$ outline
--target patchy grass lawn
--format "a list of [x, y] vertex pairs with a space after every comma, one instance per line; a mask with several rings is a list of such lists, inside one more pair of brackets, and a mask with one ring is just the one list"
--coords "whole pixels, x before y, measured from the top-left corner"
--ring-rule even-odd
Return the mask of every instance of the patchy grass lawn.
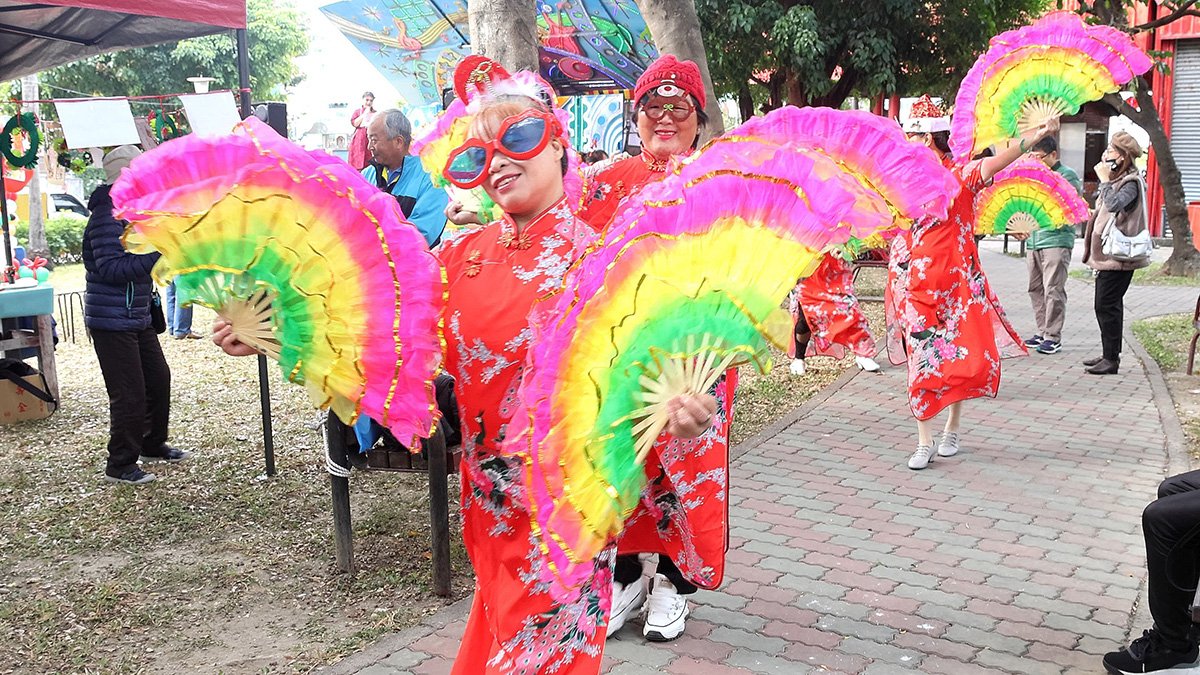
[[[196, 453], [188, 463], [152, 469], [160, 480], [143, 487], [113, 486], [102, 481], [108, 421], [106, 397], [94, 353], [77, 316], [76, 343], [64, 339], [56, 350], [64, 405], [48, 420], [0, 427], [0, 564], [6, 571], [0, 587], [0, 673], [304, 673], [362, 648], [383, 633], [407, 627], [470, 591], [471, 572], [458, 536], [452, 541], [454, 598], [444, 600], [430, 595], [428, 488], [423, 475], [357, 472], [351, 480], [357, 574], [339, 574], [334, 567], [329, 489], [316, 413], [299, 387], [284, 383], [274, 367], [271, 376], [278, 476], [264, 477], [255, 361], [227, 357], [208, 341], [162, 340], [173, 374], [171, 443]], [[812, 358], [805, 378], [789, 377], [784, 354], [778, 354], [778, 367], [764, 377], [743, 368], [733, 442], [748, 438], [837, 378], [852, 361]], [[81, 265], [56, 269], [53, 283], [60, 293], [84, 288]], [[882, 295], [882, 272], [867, 270], [860, 285], [861, 295]], [[877, 336], [882, 335], [882, 303], [863, 303]], [[194, 324], [200, 332], [212, 321], [212, 312], [197, 308]], [[451, 500], [458, 502], [458, 482], [451, 480]], [[458, 531], [459, 515], [452, 509], [452, 529]]]
[[1132, 324], [1132, 330], [1139, 341], [1162, 370], [1182, 425], [1190, 453], [1194, 460], [1200, 460], [1200, 378], [1186, 374], [1188, 348], [1193, 334], [1191, 314], [1176, 314], [1137, 321]]
[[[1147, 267], [1135, 271], [1132, 280], [1132, 285], [1157, 286], [1200, 286], [1200, 278], [1194, 277], [1169, 276], [1162, 273], [1162, 263], [1154, 262]], [[1069, 277], [1085, 281], [1090, 283], [1094, 281], [1093, 271], [1089, 269], [1074, 269], [1069, 271]]]

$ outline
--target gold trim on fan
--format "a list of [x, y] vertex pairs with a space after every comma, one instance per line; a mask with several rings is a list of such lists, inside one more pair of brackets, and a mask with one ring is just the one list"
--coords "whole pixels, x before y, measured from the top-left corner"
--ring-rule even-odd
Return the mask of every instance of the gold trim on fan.
[[230, 324], [232, 332], [239, 341], [276, 360], [281, 356], [281, 344], [275, 335], [272, 317], [272, 304], [274, 297], [267, 289], [256, 291], [249, 299], [230, 298], [217, 310], [217, 314]]

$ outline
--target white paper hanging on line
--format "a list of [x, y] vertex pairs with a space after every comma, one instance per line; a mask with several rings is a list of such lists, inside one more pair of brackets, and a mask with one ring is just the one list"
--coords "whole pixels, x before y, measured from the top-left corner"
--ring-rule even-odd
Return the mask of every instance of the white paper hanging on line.
[[129, 144], [139, 144], [140, 140], [128, 99], [120, 98], [80, 99], [56, 100], [55, 105], [69, 150], [97, 146], [103, 147]]
[[193, 134], [200, 136], [224, 135], [230, 133], [235, 125], [242, 121], [230, 91], [199, 94], [185, 94], [179, 96]]

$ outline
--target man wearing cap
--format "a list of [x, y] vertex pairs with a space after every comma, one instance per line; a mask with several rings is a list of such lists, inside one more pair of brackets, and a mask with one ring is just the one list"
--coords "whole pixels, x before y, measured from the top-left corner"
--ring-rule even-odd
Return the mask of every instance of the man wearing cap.
[[[701, 587], [715, 589], [722, 580], [727, 530], [728, 433], [737, 371], [733, 370], [719, 381], [712, 392], [719, 404], [714, 424], [698, 439], [660, 441], [645, 466], [648, 485], [619, 542], [608, 634], [613, 636], [643, 604], [649, 605], [642, 632], [651, 641], [673, 640], [683, 633], [689, 611], [685, 597]], [[636, 123], [641, 144], [641, 153], [600, 168], [596, 173], [585, 177], [582, 207], [577, 216], [600, 232], [609, 226], [624, 199], [636, 199], [640, 188], [664, 178], [669, 161], [689, 156], [697, 146], [699, 129], [708, 122], [704, 110], [707, 96], [697, 64], [666, 54], [651, 64], [636, 83], [634, 94]], [[659, 554], [651, 585], [647, 588], [640, 559]]]
[[108, 182], [95, 189], [88, 203], [91, 214], [83, 235], [82, 254], [86, 275], [85, 323], [91, 335], [109, 398], [110, 432], [105, 479], [113, 483], [142, 484], [154, 481], [155, 475], [142, 470], [137, 462], [176, 462], [187, 458], [190, 454], [167, 445], [170, 398], [170, 372], [151, 320], [151, 307], [159, 301], [150, 273], [161, 254], [156, 253], [141, 255], [128, 253], [121, 242], [126, 225], [114, 217], [110, 189], [121, 173], [141, 152], [134, 145], [117, 147], [105, 155], [102, 161]]
[[439, 243], [446, 224], [445, 210], [449, 200], [445, 191], [436, 187], [418, 159], [409, 154], [412, 137], [412, 127], [407, 117], [399, 109], [389, 109], [373, 116], [367, 127], [367, 146], [374, 160], [362, 170], [362, 175], [370, 182], [396, 198], [405, 217], [420, 230], [431, 247]]

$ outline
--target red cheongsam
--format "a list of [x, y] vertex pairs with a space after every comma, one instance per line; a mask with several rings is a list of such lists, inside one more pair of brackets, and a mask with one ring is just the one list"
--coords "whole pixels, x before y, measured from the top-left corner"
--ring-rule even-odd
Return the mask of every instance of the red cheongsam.
[[963, 187], [953, 201], [946, 220], [922, 219], [893, 241], [889, 264], [888, 299], [889, 355], [893, 363], [908, 362], [909, 405], [917, 420], [930, 419], [945, 407], [960, 400], [997, 396], [1001, 377], [1001, 358], [1026, 354], [1024, 346], [1007, 319], [982, 270], [974, 235], [974, 197], [987, 183], [982, 176], [982, 161], [955, 166], [948, 158], [942, 162], [957, 176]]
[[455, 378], [462, 428], [462, 502], [464, 542], [477, 578], [474, 600], [453, 672], [460, 675], [503, 674], [598, 674], [606, 631], [612, 580], [613, 546], [609, 546], [595, 559], [592, 577], [570, 604], [554, 603], [541, 579], [545, 578], [526, 504], [523, 465], [518, 457], [500, 454], [501, 442], [517, 405], [516, 395], [530, 342], [529, 314], [536, 303], [560, 289], [565, 272], [595, 233], [574, 217], [565, 199], [527, 225], [518, 237], [510, 219], [498, 221], [462, 236], [438, 251], [447, 273], [448, 295], [444, 318], [447, 371]]
[[[647, 486], [618, 543], [618, 553], [657, 553], [669, 555], [684, 576], [700, 587], [714, 589], [722, 582], [728, 538], [728, 441], [737, 371], [731, 368], [712, 391], [718, 402], [718, 410], [712, 427], [698, 439], [680, 440], [664, 434], [654, 448], [655, 461], [645, 461]], [[649, 183], [661, 180], [666, 174], [666, 164], [645, 159], [640, 155], [613, 163], [584, 181], [583, 206], [577, 214], [600, 233], [608, 227], [625, 200]]]
[[[860, 306], [853, 289], [853, 267], [837, 255], [831, 253], [825, 255], [816, 270], [799, 284], [799, 291], [790, 307], [794, 323], [802, 310], [812, 334], [806, 356], [819, 355], [842, 359], [848, 349], [857, 356], [872, 358], [876, 355], [875, 341], [869, 331], [869, 323]], [[789, 346], [789, 356], [796, 358], [794, 340]]]

